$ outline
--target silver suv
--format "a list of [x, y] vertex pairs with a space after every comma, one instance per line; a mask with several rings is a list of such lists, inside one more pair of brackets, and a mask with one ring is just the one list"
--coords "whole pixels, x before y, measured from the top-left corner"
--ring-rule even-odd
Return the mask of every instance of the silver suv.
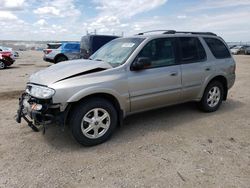
[[23, 117], [33, 130], [37, 131], [40, 126], [44, 127], [49, 124], [56, 122], [63, 126], [69, 125], [75, 139], [81, 144], [89, 146], [99, 144], [107, 140], [126, 116], [135, 113], [189, 101], [196, 101], [204, 112], [215, 112], [224, 100], [226, 100], [228, 91], [233, 85], [235, 80], [235, 63], [225, 42], [219, 37], [212, 33], [188, 32], [179, 32], [170, 30], [159, 34], [147, 34], [143, 33], [130, 37], [116, 39], [108, 43], [91, 56], [88, 60], [75, 60], [53, 65], [46, 69], [33, 74], [27, 84], [26, 90], [20, 99], [16, 122], [20, 123]]

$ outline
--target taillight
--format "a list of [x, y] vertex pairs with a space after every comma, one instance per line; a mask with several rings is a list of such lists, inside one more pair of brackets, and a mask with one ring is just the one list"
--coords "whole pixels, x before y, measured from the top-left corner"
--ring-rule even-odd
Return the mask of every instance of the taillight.
[[44, 51], [45, 54], [48, 54], [53, 51], [51, 49], [47, 49], [45, 50]]

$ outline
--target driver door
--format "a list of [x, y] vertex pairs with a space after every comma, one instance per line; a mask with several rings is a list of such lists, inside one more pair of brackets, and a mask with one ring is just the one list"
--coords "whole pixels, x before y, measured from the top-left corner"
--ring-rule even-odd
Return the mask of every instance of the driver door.
[[175, 38], [161, 38], [157, 39], [154, 39], [147, 43], [138, 55], [135, 61], [141, 57], [145, 57], [151, 59], [151, 65], [140, 70], [135, 71], [131, 70], [128, 73], [128, 84], [130, 96], [131, 112], [142, 111], [172, 104], [176, 103], [180, 100], [181, 92], [181, 70], [180, 66], [177, 62], [175, 54], [176, 50], [175, 43]]

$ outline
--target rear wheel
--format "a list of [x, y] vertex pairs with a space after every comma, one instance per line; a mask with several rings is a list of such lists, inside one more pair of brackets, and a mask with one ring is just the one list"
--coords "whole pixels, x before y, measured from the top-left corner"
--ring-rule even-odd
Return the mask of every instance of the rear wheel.
[[115, 129], [117, 125], [117, 112], [113, 105], [108, 101], [104, 99], [98, 98], [92, 98], [92, 99], [82, 102], [76, 107], [72, 113], [70, 121], [71, 130], [74, 137], [79, 143], [86, 146], [90, 146], [99, 144], [104, 142], [110, 138]]
[[209, 83], [207, 87], [204, 92], [203, 96], [200, 102], [199, 103], [200, 108], [204, 111], [207, 112], [213, 112], [217, 110], [220, 106], [221, 105], [224, 93], [224, 91], [222, 83], [218, 81], [214, 81], [210, 83]]
[[4, 62], [0, 61], [0, 69], [4, 69], [6, 67]]
[[55, 63], [58, 63], [63, 61], [67, 61], [68, 60], [67, 57], [66, 57], [62, 55], [61, 55], [57, 57], [55, 61]]

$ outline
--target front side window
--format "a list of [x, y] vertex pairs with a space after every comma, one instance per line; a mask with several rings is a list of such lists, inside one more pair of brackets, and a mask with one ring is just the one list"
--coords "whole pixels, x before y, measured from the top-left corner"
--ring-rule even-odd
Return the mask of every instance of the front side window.
[[167, 66], [175, 65], [176, 63], [175, 57], [174, 42], [174, 38], [158, 38], [160, 39], [155, 39], [151, 41], [147, 44], [144, 47], [138, 55], [137, 58], [142, 58], [140, 57], [149, 58], [151, 62], [151, 65], [146, 68], [153, 68]]
[[198, 38], [194, 37], [180, 37], [179, 39], [180, 43], [181, 57], [181, 62], [184, 63], [193, 63], [202, 61], [206, 58], [206, 54], [204, 49]]
[[210, 50], [215, 57], [216, 58], [220, 59], [232, 57], [231, 56], [229, 51], [223, 42], [215, 38], [204, 38], [204, 39], [208, 46]]

